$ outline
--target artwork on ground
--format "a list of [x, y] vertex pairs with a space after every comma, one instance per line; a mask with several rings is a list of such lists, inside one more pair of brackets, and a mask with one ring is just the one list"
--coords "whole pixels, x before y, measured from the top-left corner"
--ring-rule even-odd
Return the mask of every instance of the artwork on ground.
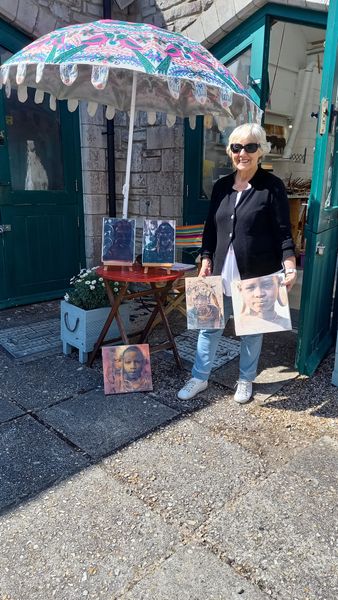
[[284, 281], [284, 275], [280, 273], [238, 281], [233, 281], [231, 285], [235, 325], [235, 330], [237, 335], [246, 335], [282, 331], [292, 329], [287, 291]]
[[102, 263], [109, 265], [120, 265], [131, 266], [135, 261], [135, 237], [136, 223], [135, 219], [109, 218], [104, 216], [103, 220], [102, 239]]
[[107, 395], [111, 394], [137, 392], [140, 391], [150, 391], [153, 389], [150, 363], [149, 344], [140, 344], [138, 345], [106, 346], [102, 347], [104, 383], [104, 393]]
[[172, 266], [175, 261], [175, 240], [176, 222], [173, 220], [151, 220], [145, 219], [143, 226], [142, 249], [142, 264], [152, 266]]
[[224, 316], [223, 297], [222, 280], [220, 276], [211, 276], [209, 277], [193, 277], [185, 279], [186, 302], [187, 310], [187, 329], [217, 329], [224, 328]]

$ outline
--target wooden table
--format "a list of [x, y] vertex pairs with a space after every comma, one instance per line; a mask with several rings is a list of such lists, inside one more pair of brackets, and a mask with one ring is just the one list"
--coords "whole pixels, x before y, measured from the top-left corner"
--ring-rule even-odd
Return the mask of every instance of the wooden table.
[[[168, 272], [164, 269], [156, 267], [149, 267], [146, 274], [141, 264], [130, 267], [111, 267], [107, 268], [101, 267], [97, 269], [97, 275], [103, 278], [111, 306], [111, 310], [88, 360], [88, 366], [91, 366], [102, 345], [110, 341], [105, 339], [106, 335], [112, 322], [116, 319], [123, 343], [129, 346], [130, 342], [122, 320], [119, 314], [119, 308], [122, 302], [149, 296], [155, 300], [156, 304], [143, 330], [130, 334], [131, 338], [139, 337], [138, 341], [132, 343], [146, 343], [157, 315], [159, 314], [169, 341], [149, 347], [151, 352], [159, 351], [165, 349], [172, 349], [178, 367], [182, 370], [183, 366], [164, 310], [164, 306], [167, 296], [175, 281], [183, 275], [182, 270]], [[129, 285], [137, 283], [145, 284], [147, 288], [129, 293]], [[121, 283], [119, 293], [115, 296], [109, 284], [112, 280]]]

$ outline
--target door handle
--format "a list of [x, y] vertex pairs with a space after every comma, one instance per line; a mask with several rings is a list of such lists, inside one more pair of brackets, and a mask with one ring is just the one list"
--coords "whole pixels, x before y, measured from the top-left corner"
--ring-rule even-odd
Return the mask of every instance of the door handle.
[[327, 121], [327, 120], [329, 113], [328, 106], [329, 108], [329, 102], [327, 98], [323, 97], [321, 100], [320, 104], [319, 119], [319, 135], [324, 135], [326, 131]]
[[323, 256], [325, 251], [326, 246], [319, 242], [316, 245], [316, 254], [320, 255], [318, 256]]
[[6, 232], [10, 232], [11, 230], [11, 225], [9, 224], [0, 224], [0, 235], [5, 233]]
[[0, 146], [5, 144], [5, 132], [4, 130], [0, 130]]

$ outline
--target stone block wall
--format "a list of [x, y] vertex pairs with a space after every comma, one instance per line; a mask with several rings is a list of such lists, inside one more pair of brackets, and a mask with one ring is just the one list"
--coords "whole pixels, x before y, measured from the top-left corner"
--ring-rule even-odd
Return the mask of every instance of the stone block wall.
[[33, 37], [38, 37], [57, 28], [73, 23], [89, 22], [98, 18], [102, 18], [102, 0], [1, 0], [0, 7], [0, 17], [9, 22], [19, 29]]
[[80, 131], [81, 139], [81, 149], [83, 193], [86, 260], [88, 268], [100, 264], [101, 244], [102, 219], [108, 212], [107, 194], [108, 188], [107, 165], [107, 149], [106, 122], [103, 112], [103, 108], [99, 106], [94, 117], [89, 116], [87, 110], [86, 103], [82, 102], [80, 106], [80, 115], [81, 127]]

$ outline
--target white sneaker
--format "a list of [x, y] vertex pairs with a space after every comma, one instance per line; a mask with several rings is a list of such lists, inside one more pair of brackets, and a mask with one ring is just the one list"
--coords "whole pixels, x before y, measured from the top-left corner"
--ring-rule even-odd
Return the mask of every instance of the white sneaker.
[[238, 403], [242, 404], [246, 403], [251, 399], [252, 395], [252, 382], [241, 380], [240, 379], [237, 383], [237, 388], [236, 392], [234, 396], [234, 400]]
[[178, 392], [177, 397], [181, 400], [188, 400], [192, 398], [201, 392], [205, 390], [208, 386], [208, 381], [204, 381], [193, 377], [186, 383], [182, 389]]

